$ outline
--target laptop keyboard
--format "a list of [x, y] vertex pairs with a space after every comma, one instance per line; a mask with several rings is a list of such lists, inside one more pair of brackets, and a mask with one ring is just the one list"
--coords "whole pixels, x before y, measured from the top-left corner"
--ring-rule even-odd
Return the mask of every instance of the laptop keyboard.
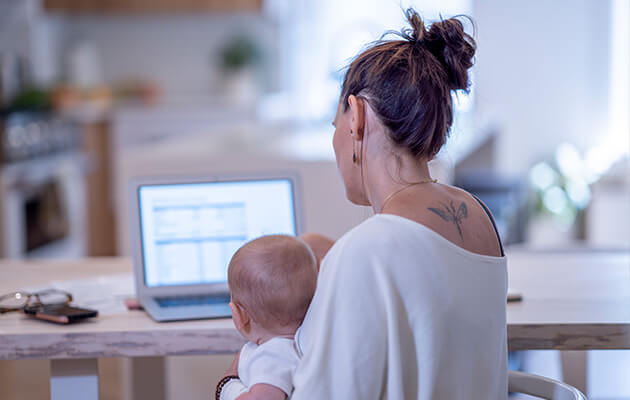
[[222, 304], [226, 304], [230, 302], [230, 295], [200, 295], [198, 296], [191, 296], [169, 297], [155, 298], [155, 299], [159, 306], [163, 308], [172, 307], [177, 307], [196, 306], [203, 305]]

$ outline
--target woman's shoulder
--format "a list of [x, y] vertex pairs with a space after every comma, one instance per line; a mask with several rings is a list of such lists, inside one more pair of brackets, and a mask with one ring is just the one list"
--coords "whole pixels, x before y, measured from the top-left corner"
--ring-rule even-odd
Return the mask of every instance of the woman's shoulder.
[[450, 244], [475, 254], [499, 257], [502, 253], [501, 247], [490, 211], [477, 197], [462, 189], [448, 185], [440, 184], [432, 187], [428, 190], [419, 190], [407, 192], [396, 208], [390, 207], [390, 212], [424, 228], [427, 235], [435, 234], [439, 235], [438, 241], [442, 238], [447, 240]]
[[449, 253], [450, 260], [454, 257], [463, 257], [469, 260], [495, 263], [504, 261], [506, 257], [496, 257], [472, 252], [452, 242], [438, 232], [419, 222], [405, 217], [393, 214], [376, 214], [346, 233], [342, 238], [337, 241], [327, 256], [336, 261], [353, 260], [352, 264], [356, 265], [358, 261], [371, 261], [369, 260], [411, 258], [416, 260], [420, 257], [428, 258], [435, 257], [442, 258]]

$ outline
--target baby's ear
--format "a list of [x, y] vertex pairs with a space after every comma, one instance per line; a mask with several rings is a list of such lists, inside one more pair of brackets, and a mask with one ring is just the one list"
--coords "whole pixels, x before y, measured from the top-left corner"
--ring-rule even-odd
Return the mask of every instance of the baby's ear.
[[232, 314], [233, 321], [235, 326], [240, 332], [245, 333], [249, 333], [251, 325], [249, 316], [245, 309], [237, 303], [231, 302], [229, 304]]

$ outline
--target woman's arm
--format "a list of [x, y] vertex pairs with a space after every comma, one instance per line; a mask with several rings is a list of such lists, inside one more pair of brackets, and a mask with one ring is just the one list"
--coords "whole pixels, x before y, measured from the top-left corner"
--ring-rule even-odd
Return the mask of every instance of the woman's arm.
[[272, 385], [266, 384], [254, 384], [251, 388], [247, 393], [244, 393], [237, 398], [237, 400], [284, 400], [288, 397], [282, 390]]
[[[234, 399], [241, 393], [246, 389], [238, 379], [230, 379], [223, 387], [219, 393], [221, 400], [227, 400]], [[217, 385], [217, 392], [219, 389], [219, 384], [225, 379], [229, 377], [238, 377], [238, 364], [241, 351], [240, 349], [239, 351], [233, 360], [224, 373], [223, 376]], [[234, 386], [234, 381], [238, 381], [238, 387]], [[228, 386], [231, 386], [230, 390], [228, 390]]]
[[[285, 400], [287, 396], [284, 391], [272, 385], [261, 383], [253, 385], [249, 390], [239, 379], [231, 379], [224, 387], [220, 394], [220, 400]], [[230, 371], [229, 367], [226, 373]]]
[[253, 350], [251, 346], [246, 345], [226, 372], [226, 376], [235, 376], [234, 371], [239, 370], [240, 374], [247, 381], [243, 383], [240, 379], [232, 379], [227, 382], [221, 392], [220, 400], [284, 400], [291, 393], [293, 386], [293, 374], [299, 362], [299, 357], [295, 349], [293, 341], [285, 340], [271, 340]]
[[312, 250], [316, 257], [318, 266], [318, 271], [322, 260], [328, 252], [335, 242], [331, 239], [323, 235], [309, 232], [302, 235], [300, 237]]

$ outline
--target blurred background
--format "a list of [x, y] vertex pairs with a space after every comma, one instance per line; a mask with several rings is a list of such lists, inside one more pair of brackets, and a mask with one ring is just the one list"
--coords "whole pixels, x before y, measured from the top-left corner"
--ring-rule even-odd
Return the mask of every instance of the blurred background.
[[[95, 256], [129, 255], [126, 185], [131, 177], [146, 175], [206, 175], [218, 171], [299, 170], [304, 180], [306, 228], [337, 237], [370, 215], [370, 211], [346, 202], [334, 162], [331, 124], [336, 108], [345, 65], [368, 43], [379, 38], [385, 31], [405, 27], [402, 9], [412, 5], [428, 21], [463, 13], [473, 17], [478, 48], [470, 93], [455, 93], [456, 120], [448, 143], [430, 166], [441, 182], [457, 185], [477, 194], [491, 208], [506, 246], [536, 250], [630, 249], [630, 0], [414, 0], [0, 0], [0, 258], [72, 258]], [[206, 378], [224, 367], [225, 359], [176, 357], [169, 360], [166, 375], [169, 399], [178, 397], [185, 386], [187, 398], [207, 398]], [[589, 389], [593, 398], [630, 398], [629, 384], [606, 380], [605, 364], [630, 369], [629, 357], [608, 352], [589, 365], [594, 374]], [[558, 361], [549, 351], [529, 356], [529, 369], [549, 376], [558, 375]], [[18, 379], [20, 369], [42, 372], [47, 366], [33, 361], [0, 365], [0, 382]], [[113, 359], [102, 369], [112, 382], [125, 381], [125, 364]], [[112, 384], [102, 398], [129, 398], [123, 384]], [[40, 385], [32, 384], [33, 399], [47, 396], [45, 376]]]

